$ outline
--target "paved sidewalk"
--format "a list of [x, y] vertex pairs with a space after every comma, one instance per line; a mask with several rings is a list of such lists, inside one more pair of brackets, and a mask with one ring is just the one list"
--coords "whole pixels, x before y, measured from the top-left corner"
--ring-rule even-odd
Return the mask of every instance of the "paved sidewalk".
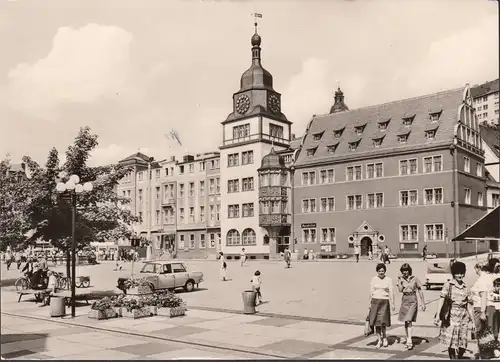
[[[165, 359], [202, 357], [220, 359], [266, 359], [270, 358], [331, 359], [447, 359], [443, 346], [436, 344], [437, 328], [423, 320], [415, 329], [415, 350], [408, 352], [397, 340], [404, 335], [404, 326], [396, 325], [388, 331], [390, 344], [388, 348], [374, 349], [375, 336], [363, 337], [364, 323], [350, 324], [314, 321], [290, 317], [284, 318], [261, 315], [246, 315], [221, 311], [189, 309], [185, 317], [169, 318], [158, 316], [134, 320], [120, 318], [101, 321], [91, 320], [86, 316], [90, 307], [77, 307], [77, 318], [49, 318], [49, 307], [39, 307], [31, 302], [13, 302], [11, 292], [2, 292], [2, 355], [7, 358], [48, 359], [53, 358], [76, 359]], [[475, 350], [475, 342], [470, 342], [469, 358]]]

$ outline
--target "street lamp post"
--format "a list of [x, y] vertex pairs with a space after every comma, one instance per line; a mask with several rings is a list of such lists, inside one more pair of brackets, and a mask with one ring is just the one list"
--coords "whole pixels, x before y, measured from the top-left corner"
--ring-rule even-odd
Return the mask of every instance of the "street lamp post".
[[[75, 315], [75, 310], [76, 306], [75, 302], [76, 290], [76, 195], [84, 192], [88, 192], [92, 191], [93, 187], [92, 183], [88, 182], [81, 184], [79, 176], [72, 174], [66, 182], [59, 182], [56, 187], [56, 191], [62, 195], [69, 196], [72, 209], [72, 233], [71, 256], [71, 314], [74, 319]], [[66, 177], [65, 173], [61, 173], [59, 176], [63, 179]]]
[[294, 181], [295, 167], [293, 164], [290, 168], [290, 175], [291, 195], [291, 209], [290, 207], [291, 213], [291, 245], [292, 243], [291, 252], [295, 254], [295, 243], [294, 222]]

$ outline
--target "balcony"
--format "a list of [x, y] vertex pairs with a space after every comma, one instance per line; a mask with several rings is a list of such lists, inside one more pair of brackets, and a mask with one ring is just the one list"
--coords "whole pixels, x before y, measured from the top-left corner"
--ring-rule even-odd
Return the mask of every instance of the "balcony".
[[272, 213], [270, 214], [259, 214], [259, 226], [264, 227], [289, 226], [291, 225], [291, 215], [289, 214], [277, 213]]
[[287, 187], [283, 186], [266, 186], [264, 187], [260, 187], [259, 190], [259, 198], [268, 197], [276, 197], [287, 198]]
[[166, 207], [170, 206], [174, 206], [176, 203], [176, 201], [174, 197], [167, 197], [162, 200], [162, 206]]

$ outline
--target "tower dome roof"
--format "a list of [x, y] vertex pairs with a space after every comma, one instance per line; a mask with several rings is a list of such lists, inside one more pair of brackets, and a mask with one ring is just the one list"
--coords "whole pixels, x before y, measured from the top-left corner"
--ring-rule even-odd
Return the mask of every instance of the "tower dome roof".
[[333, 106], [332, 106], [330, 110], [330, 114], [335, 113], [343, 112], [349, 110], [348, 106], [344, 103], [344, 94], [341, 90], [339, 86], [338, 89], [335, 93], [335, 102]]
[[270, 169], [281, 169], [285, 168], [284, 160], [280, 157], [279, 156], [274, 149], [274, 147], [272, 147], [270, 151], [267, 155], [262, 158], [261, 163], [261, 170]]

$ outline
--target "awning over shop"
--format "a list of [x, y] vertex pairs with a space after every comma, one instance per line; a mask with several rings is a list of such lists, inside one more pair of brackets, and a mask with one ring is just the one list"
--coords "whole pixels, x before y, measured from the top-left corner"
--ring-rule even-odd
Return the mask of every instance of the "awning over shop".
[[487, 214], [477, 221], [463, 232], [453, 239], [453, 241], [474, 240], [500, 240], [500, 205], [493, 210]]

